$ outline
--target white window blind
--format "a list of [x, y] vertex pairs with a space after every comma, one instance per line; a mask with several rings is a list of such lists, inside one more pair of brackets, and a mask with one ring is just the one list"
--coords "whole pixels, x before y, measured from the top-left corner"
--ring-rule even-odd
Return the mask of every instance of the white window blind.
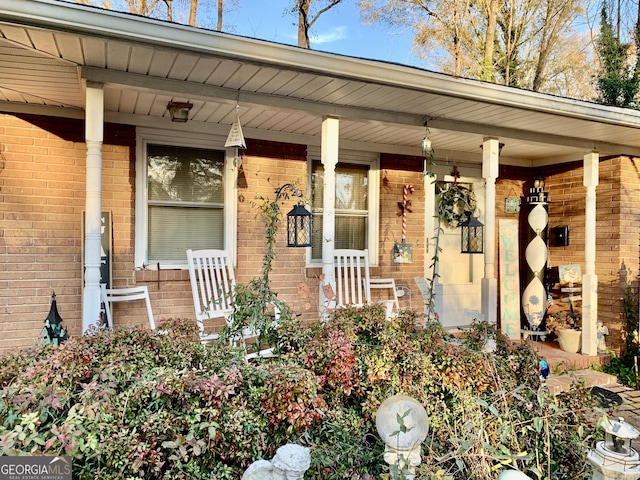
[[[339, 164], [336, 166], [335, 243], [335, 248], [340, 249], [348, 248], [361, 250], [367, 248], [367, 231], [369, 212], [368, 199], [369, 185], [369, 165]], [[324, 168], [320, 162], [314, 161], [312, 165], [312, 211], [313, 215], [312, 260], [322, 259], [322, 251]]]
[[167, 263], [185, 263], [186, 249], [217, 248], [224, 249], [224, 152], [206, 149], [151, 144], [147, 146], [148, 235], [147, 256], [150, 263], [160, 262]]

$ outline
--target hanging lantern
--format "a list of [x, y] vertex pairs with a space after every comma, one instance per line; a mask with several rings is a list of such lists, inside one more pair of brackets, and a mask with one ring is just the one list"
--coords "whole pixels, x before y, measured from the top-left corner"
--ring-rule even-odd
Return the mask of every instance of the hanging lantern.
[[41, 334], [44, 342], [53, 344], [54, 345], [59, 345], [68, 339], [67, 333], [61, 324], [63, 320], [59, 314], [57, 308], [55, 291], [52, 295], [52, 300], [50, 310], [48, 315], [44, 322], [45, 325]]
[[287, 215], [287, 233], [288, 247], [307, 247], [311, 246], [312, 234], [311, 236], [312, 226], [312, 215], [300, 201]]
[[484, 225], [474, 216], [470, 216], [468, 220], [461, 224], [461, 253], [474, 254], [479, 254], [483, 253], [483, 231]]

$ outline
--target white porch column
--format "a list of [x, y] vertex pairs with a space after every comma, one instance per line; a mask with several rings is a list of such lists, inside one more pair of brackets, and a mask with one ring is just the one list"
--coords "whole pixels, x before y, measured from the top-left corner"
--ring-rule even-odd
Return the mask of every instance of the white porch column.
[[485, 266], [484, 275], [481, 283], [482, 311], [486, 321], [497, 325], [497, 280], [495, 276], [496, 222], [496, 209], [495, 205], [496, 197], [496, 188], [495, 183], [499, 173], [499, 142], [497, 138], [484, 138], [483, 143], [483, 154], [482, 174], [485, 181], [485, 200], [484, 257]]
[[[339, 139], [339, 119], [334, 117], [324, 117], [322, 125], [321, 152], [321, 162], [324, 168], [323, 201], [323, 219], [322, 244], [322, 270], [325, 285], [330, 284], [335, 292], [334, 254], [335, 246], [335, 189], [336, 185], [335, 172], [335, 168], [338, 161]], [[322, 287], [320, 293], [321, 303], [324, 301]]]
[[86, 185], [85, 230], [84, 246], [85, 250], [84, 267], [84, 279], [82, 325], [83, 333], [98, 323], [100, 315], [100, 303], [101, 299], [100, 284], [101, 238], [101, 212], [102, 208], [101, 195], [102, 152], [104, 121], [104, 97], [102, 84], [87, 82], [86, 92], [85, 131], [87, 152], [86, 157]]
[[582, 353], [586, 355], [597, 356], [597, 330], [598, 298], [597, 293], [598, 279], [595, 273], [596, 245], [596, 188], [599, 182], [599, 155], [596, 151], [584, 155], [584, 185], [586, 189], [585, 226], [585, 272], [582, 277]]

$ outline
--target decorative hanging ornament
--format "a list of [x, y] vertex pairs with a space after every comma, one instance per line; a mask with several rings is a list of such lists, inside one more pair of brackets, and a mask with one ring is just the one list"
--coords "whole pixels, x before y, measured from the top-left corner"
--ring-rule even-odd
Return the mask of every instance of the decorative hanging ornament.
[[504, 213], [519, 213], [521, 209], [521, 198], [518, 196], [513, 188], [512, 187], [508, 195], [505, 199]]
[[236, 105], [236, 118], [232, 125], [225, 144], [225, 148], [232, 147], [246, 149], [246, 145], [241, 126], [239, 115], [239, 105]]
[[397, 214], [402, 217], [402, 240], [404, 244], [406, 237], [406, 213], [412, 213], [411, 206], [411, 200], [408, 199], [408, 194], [414, 194], [414, 185], [408, 184], [403, 187], [403, 201], [397, 203], [401, 213]]
[[[239, 116], [239, 105], [236, 105], [236, 116], [235, 120], [232, 125], [229, 133], [225, 143], [225, 148], [229, 148], [246, 149], [246, 143], [243, 134]], [[240, 156], [237, 152], [234, 161], [234, 165], [236, 168], [240, 168], [242, 161]]]
[[458, 169], [457, 166], [454, 166], [452, 171], [451, 174], [454, 180], [454, 185], [457, 185], [458, 183], [458, 179], [460, 178], [460, 174]]
[[401, 243], [394, 243], [393, 258], [394, 263], [412, 263], [412, 244], [406, 243], [406, 213], [412, 213], [411, 207], [411, 202], [408, 198], [408, 195], [414, 193], [414, 186], [410, 184], [406, 184], [403, 188], [403, 198], [402, 202], [398, 202], [398, 206], [400, 210], [399, 216], [402, 218], [402, 239]]

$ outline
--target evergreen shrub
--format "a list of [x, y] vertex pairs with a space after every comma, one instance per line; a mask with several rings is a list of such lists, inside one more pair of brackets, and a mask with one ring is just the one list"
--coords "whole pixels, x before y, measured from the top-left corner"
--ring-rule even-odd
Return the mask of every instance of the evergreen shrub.
[[[306, 480], [359, 480], [388, 479], [392, 477], [383, 459], [384, 447], [375, 429], [375, 415], [380, 403], [393, 394], [407, 394], [419, 400], [429, 414], [430, 426], [416, 479], [495, 479], [502, 469], [517, 467], [533, 478], [572, 479], [590, 478], [585, 455], [596, 433], [584, 415], [594, 411], [589, 399], [577, 391], [555, 397], [539, 384], [537, 355], [525, 344], [512, 343], [484, 324], [477, 324], [464, 341], [454, 342], [438, 324], [423, 325], [417, 314], [407, 311], [387, 322], [381, 306], [340, 309], [330, 320], [306, 326], [290, 321], [283, 329], [277, 357], [245, 361], [243, 351], [223, 343], [203, 347], [198, 341], [194, 321], [170, 320], [161, 325], [162, 334], [138, 329], [109, 330], [69, 340], [59, 347], [42, 346], [21, 354], [0, 358], [0, 452], [4, 455], [67, 455], [73, 457], [73, 476], [79, 479], [194, 479], [237, 480], [254, 460], [272, 458], [277, 448], [290, 441], [311, 448], [312, 462]], [[481, 352], [486, 337], [496, 338], [497, 349], [492, 355]]]

